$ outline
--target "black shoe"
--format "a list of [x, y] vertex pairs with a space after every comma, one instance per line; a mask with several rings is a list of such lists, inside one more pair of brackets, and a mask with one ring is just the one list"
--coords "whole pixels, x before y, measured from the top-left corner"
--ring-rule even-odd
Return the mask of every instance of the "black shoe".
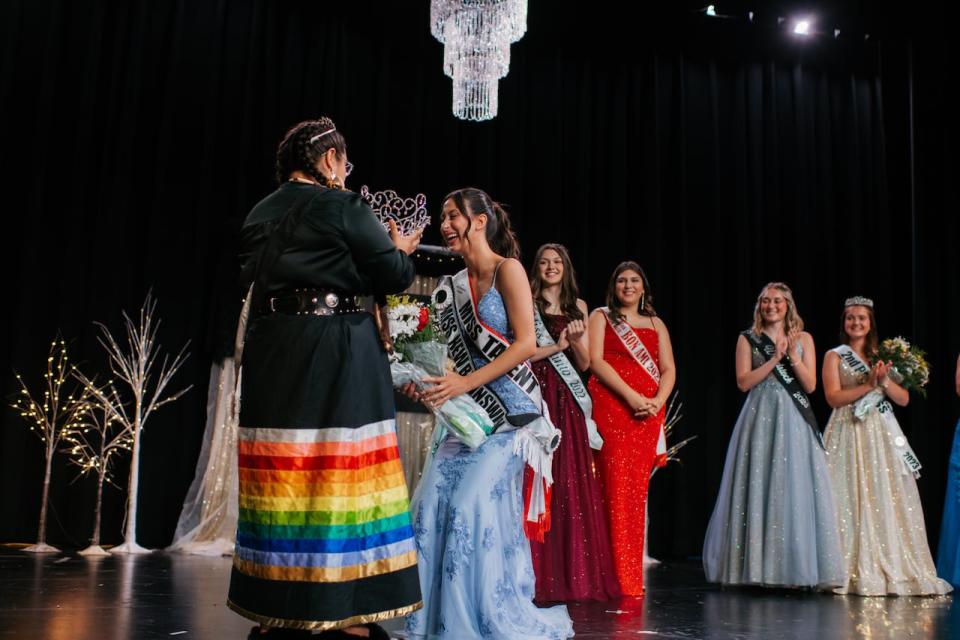
[[[315, 636], [318, 640], [367, 640], [361, 636], [354, 635], [340, 629], [323, 632]], [[368, 640], [386, 640], [391, 640], [390, 635], [379, 625], [372, 623], [368, 623], [360, 626], [365, 626], [369, 631]]]
[[368, 623], [364, 625], [370, 630], [369, 640], [391, 640], [389, 633], [379, 625], [374, 623]]

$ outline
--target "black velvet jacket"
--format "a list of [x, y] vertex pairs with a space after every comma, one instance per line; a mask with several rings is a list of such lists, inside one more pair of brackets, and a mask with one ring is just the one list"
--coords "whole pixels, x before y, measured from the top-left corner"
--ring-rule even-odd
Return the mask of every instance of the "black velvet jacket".
[[241, 231], [240, 257], [244, 265], [244, 289], [249, 286], [252, 270], [247, 262], [266, 240], [276, 223], [298, 199], [321, 191], [307, 211], [288, 244], [267, 276], [266, 294], [294, 288], [315, 288], [340, 290], [347, 293], [378, 296], [401, 292], [409, 286], [415, 277], [415, 267], [412, 259], [397, 249], [371, 210], [356, 193], [322, 188], [307, 183], [287, 182], [256, 205], [246, 219]]

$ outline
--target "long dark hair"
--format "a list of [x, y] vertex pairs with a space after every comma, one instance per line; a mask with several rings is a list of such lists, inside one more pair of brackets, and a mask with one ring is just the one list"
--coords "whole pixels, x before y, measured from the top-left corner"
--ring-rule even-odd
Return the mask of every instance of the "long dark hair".
[[459, 211], [468, 217], [467, 234], [472, 226], [472, 219], [482, 213], [487, 215], [488, 220], [485, 230], [485, 236], [492, 250], [503, 257], [520, 259], [520, 247], [509, 218], [501, 205], [494, 201], [485, 191], [471, 187], [466, 187], [454, 191], [446, 195], [442, 201], [452, 200]]
[[542, 245], [537, 251], [530, 272], [530, 286], [536, 306], [540, 312], [544, 313], [548, 304], [542, 293], [543, 288], [539, 265], [545, 251], [550, 250], [554, 251], [560, 256], [563, 266], [563, 272], [560, 287], [559, 305], [564, 316], [573, 320], [583, 320], [583, 314], [577, 305], [579, 295], [574, 268], [567, 249], [561, 244], [550, 243]]
[[848, 309], [854, 306], [863, 306], [867, 311], [870, 323], [870, 328], [865, 339], [864, 352], [870, 364], [872, 364], [877, 355], [879, 348], [879, 341], [875, 315], [873, 307], [866, 305], [850, 305], [844, 307], [840, 320], [840, 339], [842, 344], [850, 345], [850, 338], [845, 329], [845, 322]]
[[643, 303], [638, 309], [638, 313], [651, 317], [658, 315], [652, 305], [653, 297], [648, 279], [644, 271], [635, 261], [623, 261], [616, 267], [609, 281], [606, 294], [606, 304], [610, 312], [610, 316], [614, 323], [620, 322], [624, 317], [620, 309], [622, 304], [616, 294], [616, 281], [623, 272], [631, 270], [639, 274], [642, 280], [644, 288]]
[[292, 127], [285, 135], [278, 147], [276, 157], [276, 178], [279, 184], [287, 181], [293, 172], [299, 170], [309, 175], [321, 184], [328, 184], [329, 180], [316, 169], [316, 162], [331, 148], [335, 149], [338, 157], [342, 157], [346, 152], [345, 140], [330, 118], [322, 117], [316, 120], [303, 121]]

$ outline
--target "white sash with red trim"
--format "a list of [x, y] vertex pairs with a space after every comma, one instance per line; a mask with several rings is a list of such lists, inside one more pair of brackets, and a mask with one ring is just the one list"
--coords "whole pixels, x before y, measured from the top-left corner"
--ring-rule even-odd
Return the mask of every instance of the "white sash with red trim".
[[[658, 365], [640, 338], [625, 320], [614, 322], [607, 307], [602, 307], [605, 318], [627, 351], [656, 384], [659, 388], [660, 380], [660, 373]], [[656, 451], [657, 466], [663, 466], [666, 462], [667, 447], [663, 423], [661, 422]]]
[[[477, 307], [478, 302], [466, 269], [452, 276], [441, 277], [433, 296], [434, 305], [437, 310], [440, 327], [448, 339], [448, 352], [459, 374], [466, 375], [475, 370], [467, 343], [468, 339], [484, 359], [490, 363], [510, 346], [510, 342], [480, 319]], [[560, 440], [561, 433], [551, 423], [548, 412], [542, 401], [540, 386], [528, 362], [524, 361], [503, 376], [529, 399], [539, 410], [539, 415], [519, 428], [514, 444], [514, 453], [521, 456], [534, 473], [535, 477], [526, 516], [527, 521], [537, 522], [546, 511], [546, 489], [552, 485], [552, 455]], [[482, 385], [469, 393], [487, 411], [497, 428], [514, 428], [509, 421], [506, 406], [491, 388]]]
[[[895, 417], [892, 406], [881, 391], [874, 389], [857, 401], [854, 411], [854, 418], [862, 422], [870, 408], [875, 407], [879, 412], [883, 420], [888, 440], [905, 466], [900, 469], [903, 475], [912, 474], [915, 478], [919, 478], [922, 465], [910, 446]], [[842, 345], [832, 349], [846, 365], [856, 372], [863, 375], [869, 375], [870, 367], [853, 350], [849, 345]]]

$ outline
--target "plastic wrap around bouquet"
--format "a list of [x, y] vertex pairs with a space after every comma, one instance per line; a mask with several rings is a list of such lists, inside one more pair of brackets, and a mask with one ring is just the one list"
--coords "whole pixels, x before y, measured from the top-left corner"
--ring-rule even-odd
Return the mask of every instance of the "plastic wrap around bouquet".
[[[929, 380], [929, 365], [926, 360], [924, 351], [912, 345], [901, 337], [883, 340], [879, 348], [875, 360], [891, 363], [892, 367], [888, 376], [892, 381], [910, 391], [915, 391], [924, 398], [926, 394], [925, 387]], [[880, 389], [874, 389], [860, 399], [854, 407], [854, 415], [859, 420], [864, 420], [868, 412], [885, 401], [885, 394]]]
[[[391, 357], [391, 374], [394, 387], [399, 388], [412, 382], [420, 392], [430, 387], [423, 380], [429, 376], [442, 376], [446, 373], [447, 345], [440, 340], [440, 334], [435, 331], [430, 305], [416, 301], [407, 296], [387, 296], [387, 314], [391, 339], [394, 344], [394, 352]], [[437, 447], [448, 432], [472, 449], [479, 447], [493, 430], [493, 423], [486, 411], [471, 397], [465, 394], [448, 400], [438, 407], [426, 406], [437, 419], [438, 429], [434, 432], [433, 449]]]

